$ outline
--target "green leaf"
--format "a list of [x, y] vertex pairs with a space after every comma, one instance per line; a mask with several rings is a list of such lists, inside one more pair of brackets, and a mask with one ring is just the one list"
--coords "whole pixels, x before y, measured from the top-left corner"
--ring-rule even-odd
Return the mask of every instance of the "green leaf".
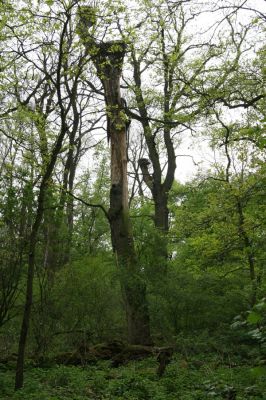
[[250, 324], [256, 324], [262, 320], [262, 316], [258, 313], [253, 311], [248, 315], [247, 320]]
[[266, 378], [266, 367], [263, 367], [259, 366], [261, 367], [256, 367], [251, 369], [251, 373], [256, 377], [258, 378], [263, 377], [265, 376]]

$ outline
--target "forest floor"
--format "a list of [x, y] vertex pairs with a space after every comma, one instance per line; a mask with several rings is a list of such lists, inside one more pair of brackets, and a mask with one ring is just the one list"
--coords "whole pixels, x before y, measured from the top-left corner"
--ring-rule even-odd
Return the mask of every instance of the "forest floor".
[[176, 353], [168, 366], [163, 377], [159, 378], [156, 373], [158, 364], [155, 358], [150, 358], [140, 361], [133, 361], [117, 368], [112, 368], [109, 361], [101, 361], [95, 364], [82, 367], [72, 366], [55, 366], [48, 368], [38, 368], [28, 365], [25, 374], [25, 384], [23, 389], [17, 392], [13, 392], [14, 376], [14, 365], [0, 365], [0, 400], [15, 399], [31, 400], [150, 400], [203, 400], [212, 399], [243, 400], [266, 400], [266, 379], [264, 368], [253, 368], [248, 362], [244, 363], [238, 358], [225, 357], [218, 353], [211, 352], [187, 357]]

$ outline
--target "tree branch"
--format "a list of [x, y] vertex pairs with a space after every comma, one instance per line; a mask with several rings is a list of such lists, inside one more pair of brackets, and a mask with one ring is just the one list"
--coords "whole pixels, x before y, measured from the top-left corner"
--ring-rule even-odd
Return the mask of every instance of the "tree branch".
[[102, 210], [104, 214], [108, 221], [110, 221], [110, 218], [108, 213], [104, 207], [100, 204], [95, 204], [89, 203], [82, 199], [76, 196], [72, 193], [69, 191], [65, 191], [65, 192], [76, 200], [89, 207], [98, 208]]

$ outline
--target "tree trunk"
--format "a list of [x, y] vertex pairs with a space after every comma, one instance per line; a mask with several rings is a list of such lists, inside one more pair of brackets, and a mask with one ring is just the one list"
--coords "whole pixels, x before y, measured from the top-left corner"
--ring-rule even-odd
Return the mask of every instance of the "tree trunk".
[[103, 85], [104, 89], [107, 117], [107, 133], [111, 146], [111, 179], [109, 220], [113, 250], [116, 256], [120, 274], [120, 280], [126, 311], [129, 343], [146, 345], [151, 343], [149, 315], [146, 297], [146, 286], [136, 255], [129, 216], [128, 197], [127, 164], [127, 147], [126, 128], [127, 118], [120, 94], [120, 80], [126, 47], [124, 41], [111, 41], [103, 43], [97, 43], [88, 32], [88, 28], [95, 23], [95, 13], [93, 7], [84, 6], [79, 8], [79, 21], [78, 30], [81, 38], [96, 67], [98, 76]]
[[144, 181], [150, 190], [154, 201], [154, 222], [155, 226], [162, 235], [162, 241], [160, 246], [161, 268], [163, 274], [165, 274], [167, 267], [168, 250], [167, 247], [167, 236], [169, 228], [168, 194], [171, 189], [173, 184], [176, 167], [175, 151], [171, 137], [171, 126], [168, 115], [169, 111], [169, 94], [166, 86], [164, 96], [164, 125], [163, 129], [164, 141], [167, 153], [167, 159], [168, 163], [166, 176], [163, 182], [162, 169], [160, 163], [160, 159], [158, 150], [156, 146], [155, 136], [152, 131], [149, 121], [147, 108], [145, 104], [145, 100], [142, 91], [140, 61], [136, 59], [134, 51], [132, 53], [133, 58], [134, 78], [136, 89], [135, 93], [142, 126], [147, 146], [149, 156], [154, 172], [150, 174], [147, 167], [150, 163], [148, 159], [140, 159], [139, 163], [143, 176]]
[[27, 278], [26, 295], [22, 324], [20, 334], [17, 363], [16, 367], [15, 390], [19, 389], [23, 386], [24, 372], [24, 361], [26, 344], [30, 322], [31, 309], [33, 298], [33, 285], [35, 262], [37, 240], [40, 226], [43, 218], [46, 193], [48, 184], [51, 178], [56, 162], [59, 153], [62, 147], [62, 144], [67, 131], [67, 125], [66, 121], [67, 113], [65, 110], [62, 100], [61, 87], [61, 70], [64, 52], [64, 48], [63, 48], [65, 36], [70, 17], [68, 15], [63, 27], [60, 37], [59, 52], [59, 56], [57, 68], [57, 75], [56, 88], [60, 110], [61, 128], [60, 132], [56, 140], [48, 162], [42, 166], [46, 167], [41, 182], [37, 202], [37, 209], [35, 218], [30, 235], [29, 245], [28, 266]]
[[255, 263], [255, 257], [252, 242], [246, 231], [245, 226], [245, 219], [242, 205], [240, 199], [237, 199], [237, 208], [239, 220], [239, 235], [242, 242], [244, 252], [245, 252], [247, 259], [249, 269], [251, 284], [251, 294], [250, 303], [252, 307], [256, 304], [257, 298], [257, 294], [259, 283], [258, 277], [256, 276]]
[[127, 149], [125, 116], [121, 102], [120, 91], [120, 82], [121, 68], [124, 55], [125, 47], [123, 43], [117, 43], [122, 48], [116, 53], [112, 50], [112, 64], [104, 68], [104, 79], [102, 77], [105, 93], [107, 112], [109, 113], [108, 120], [108, 135], [110, 139], [111, 147], [111, 180], [110, 201], [109, 218], [111, 230], [112, 245], [115, 252], [120, 270], [121, 283], [127, 316], [128, 336], [129, 343], [146, 345], [151, 343], [148, 307], [146, 297], [146, 285], [141, 275], [141, 271], [137, 261], [129, 216], [128, 197], [127, 166]]
[[58, 155], [61, 149], [62, 144], [66, 131], [66, 127], [64, 123], [54, 148], [41, 183], [38, 198], [36, 216], [31, 232], [29, 243], [28, 270], [27, 278], [26, 297], [23, 318], [20, 335], [16, 372], [15, 389], [20, 389], [23, 385], [24, 360], [26, 343], [29, 327], [32, 302], [33, 296], [33, 283], [35, 263], [36, 247], [38, 234], [44, 212], [44, 207], [47, 185], [51, 177], [56, 161]]
[[159, 264], [160, 264], [161, 273], [165, 274], [167, 267], [168, 250], [167, 247], [167, 236], [169, 229], [169, 220], [168, 197], [168, 192], [165, 187], [165, 183], [161, 183], [161, 171], [157, 171], [155, 168], [153, 175], [150, 174], [148, 170], [149, 160], [143, 158], [139, 160], [139, 165], [141, 169], [144, 181], [150, 190], [154, 201], [154, 224], [157, 229], [160, 236], [161, 236], [160, 245], [155, 247], [154, 251], [156, 258], [160, 260]]
[[45, 190], [45, 186], [46, 185], [42, 184], [39, 195], [38, 200], [38, 207], [36, 216], [34, 224], [31, 232], [29, 244], [28, 269], [27, 279], [26, 296], [24, 311], [20, 335], [17, 361], [16, 370], [15, 389], [19, 389], [23, 386], [24, 364], [25, 349], [29, 327], [32, 302], [33, 294], [33, 280], [34, 276], [35, 254], [36, 244], [37, 240], [37, 236], [41, 222], [43, 213], [43, 206]]
[[155, 202], [155, 226], [159, 229], [163, 231], [168, 232], [169, 228], [169, 219], [168, 221], [169, 212], [167, 204], [168, 200], [168, 197], [166, 193], [162, 193], [158, 194], [158, 193], [154, 196]]

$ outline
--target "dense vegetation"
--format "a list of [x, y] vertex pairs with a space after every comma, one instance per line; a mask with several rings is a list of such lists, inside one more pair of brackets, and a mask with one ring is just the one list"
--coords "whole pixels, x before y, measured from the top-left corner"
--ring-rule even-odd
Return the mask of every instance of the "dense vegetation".
[[[266, 298], [265, 261], [266, 257], [265, 76], [265, 2], [240, 1], [202, 2], [195, 0], [137, 0], [128, 5], [118, 1], [105, 1], [94, 4], [73, 0], [19, 1], [7, 0], [0, 3], [0, 88], [0, 399], [69, 399], [228, 399], [266, 399]], [[193, 158], [195, 174], [185, 181], [179, 179], [185, 157]], [[182, 142], [194, 149], [184, 153]], [[204, 152], [202, 160], [196, 151], [201, 147]]]

